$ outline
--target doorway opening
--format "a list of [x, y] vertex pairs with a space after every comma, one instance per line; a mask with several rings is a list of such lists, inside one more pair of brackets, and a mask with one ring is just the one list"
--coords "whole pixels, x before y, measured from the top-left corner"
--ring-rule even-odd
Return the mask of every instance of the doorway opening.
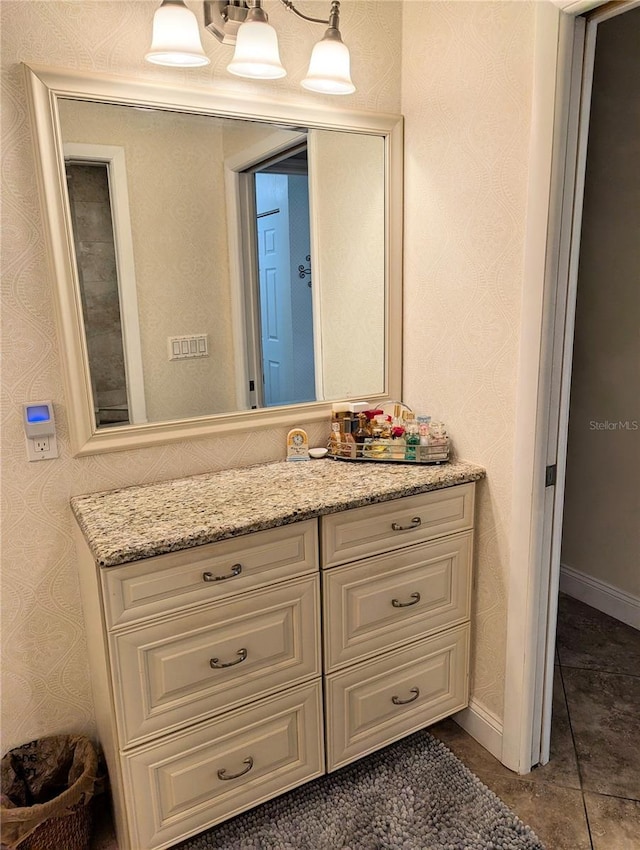
[[[569, 613], [584, 603], [608, 616], [598, 619], [600, 631], [607, 625], [614, 645], [615, 620], [640, 629], [640, 579], [636, 570], [640, 546], [640, 502], [636, 491], [640, 470], [638, 398], [640, 394], [640, 288], [637, 281], [640, 264], [640, 174], [637, 163], [640, 152], [640, 90], [637, 47], [640, 37], [640, 6], [603, 19], [596, 14], [587, 19], [584, 80], [588, 87], [583, 105], [584, 129], [583, 171], [576, 194], [582, 197], [578, 253], [575, 272], [575, 317], [569, 373], [562, 378], [570, 382], [566, 431], [566, 480], [562, 494], [563, 514], [558, 556], [560, 591], [568, 594], [559, 603], [556, 646], [560, 665], [576, 656], [570, 641]], [[585, 712], [585, 692], [596, 714], [601, 700], [623, 704], [623, 698], [614, 691], [621, 686], [622, 665], [609, 658], [609, 666], [596, 674], [603, 662], [608, 632], [600, 632], [597, 649], [602, 657], [589, 659], [590, 674], [576, 667], [569, 670], [568, 708]], [[599, 678], [598, 689], [581, 687], [590, 676]], [[578, 725], [573, 731], [580, 746], [585, 730]], [[594, 474], [601, 465], [608, 471], [601, 477]], [[557, 722], [551, 718], [552, 734]], [[585, 608], [583, 618], [592, 617]]]
[[258, 163], [251, 168], [255, 215], [253, 226], [247, 229], [256, 258], [257, 280], [252, 288], [253, 294], [257, 295], [260, 336], [253, 344], [259, 343], [259, 357], [253, 358], [260, 371], [254, 378], [259, 406], [269, 406], [316, 401], [309, 196], [307, 148], [304, 143], [277, 161]]
[[[518, 680], [514, 666], [508, 670], [506, 693], [516, 711], [505, 711], [505, 736], [502, 744], [506, 762], [522, 772], [549, 760], [560, 568], [575, 317], [592, 86], [597, 29], [601, 24], [640, 5], [637, 0], [624, 3], [608, 4], [584, 17], [559, 20], [559, 40], [552, 156], [550, 160], [550, 186], [546, 241], [545, 288], [541, 314], [535, 408], [536, 426], [533, 475], [536, 489], [531, 512], [530, 584], [524, 656], [528, 661], [521, 701], [517, 696]], [[607, 462], [599, 451], [600, 459], [590, 458], [589, 468], [593, 474]], [[607, 293], [611, 291], [611, 269], [600, 282]]]
[[[499, 754], [504, 764], [520, 773], [527, 773], [533, 765], [549, 762], [557, 616], [573, 340], [587, 140], [596, 28], [602, 21], [640, 6], [640, 0], [625, 0], [618, 4], [609, 3], [582, 18], [576, 10], [560, 16], [552, 7], [537, 7], [540, 34], [534, 102], [545, 120], [534, 124], [533, 143], [536, 182], [530, 184], [533, 214], [528, 236], [530, 256], [525, 293], [526, 318], [521, 350], [522, 391], [518, 407], [517, 454], [510, 581], [504, 719]], [[593, 459], [592, 471], [606, 468], [606, 461]], [[550, 46], [556, 50], [554, 65], [547, 62]], [[484, 739], [491, 743], [490, 731], [481, 726]], [[529, 565], [524, 577], [520, 568], [520, 561]], [[602, 4], [588, 0], [591, 7]]]

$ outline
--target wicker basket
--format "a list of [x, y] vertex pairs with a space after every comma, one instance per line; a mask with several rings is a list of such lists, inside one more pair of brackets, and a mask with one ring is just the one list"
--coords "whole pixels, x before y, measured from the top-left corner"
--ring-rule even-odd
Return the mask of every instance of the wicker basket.
[[93, 823], [92, 812], [92, 805], [78, 804], [66, 815], [47, 819], [31, 833], [16, 845], [17, 850], [70, 850], [87, 850], [91, 839]]
[[100, 783], [98, 776], [98, 757], [94, 744], [86, 736], [60, 736], [42, 738], [12, 750], [2, 758], [2, 786], [1, 833], [3, 849], [12, 850], [88, 850], [92, 831], [92, 798]]

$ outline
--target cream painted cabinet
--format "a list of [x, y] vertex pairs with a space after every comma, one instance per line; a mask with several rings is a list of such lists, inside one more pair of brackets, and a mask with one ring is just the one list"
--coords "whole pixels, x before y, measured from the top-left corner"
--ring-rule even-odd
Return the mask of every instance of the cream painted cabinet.
[[322, 518], [323, 618], [327, 770], [333, 770], [465, 707], [468, 702], [469, 637], [474, 483], [341, 512]]
[[321, 666], [320, 598], [317, 523], [314, 519], [110, 568], [97, 568], [83, 541], [81, 575], [99, 737], [109, 766], [119, 850], [157, 850], [170, 846], [325, 772]]
[[468, 668], [474, 483], [373, 504], [114, 567], [97, 567], [80, 532], [81, 574], [98, 730], [109, 768], [120, 850], [161, 850], [324, 773], [333, 770], [464, 707], [468, 699]]

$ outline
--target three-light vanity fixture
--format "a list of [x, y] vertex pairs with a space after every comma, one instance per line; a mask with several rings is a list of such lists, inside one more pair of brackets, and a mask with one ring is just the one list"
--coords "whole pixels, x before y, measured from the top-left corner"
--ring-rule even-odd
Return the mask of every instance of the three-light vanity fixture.
[[[270, 25], [261, 0], [203, 0], [205, 28], [223, 43], [235, 45], [235, 51], [227, 70], [237, 76], [254, 79], [277, 79], [286, 76], [286, 70], [281, 64], [276, 30]], [[194, 67], [206, 65], [210, 61], [203, 50], [196, 15], [180, 0], [164, 0], [154, 14], [152, 44], [145, 58], [152, 63], [177, 67]], [[297, 10], [291, 0], [280, 0], [288, 9], [304, 20], [329, 25], [324, 36], [313, 48], [308, 71], [301, 84], [305, 89], [325, 94], [349, 94], [355, 91], [350, 74], [350, 56], [339, 30], [339, 1], [332, 0], [328, 20], [310, 17]]]

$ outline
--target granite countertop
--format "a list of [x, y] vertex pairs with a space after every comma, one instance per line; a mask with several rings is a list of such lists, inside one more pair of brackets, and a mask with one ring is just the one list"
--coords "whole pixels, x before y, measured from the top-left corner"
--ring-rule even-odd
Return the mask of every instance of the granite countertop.
[[485, 469], [475, 464], [459, 460], [439, 465], [348, 463], [324, 459], [305, 462], [280, 462], [224, 471], [75, 497], [71, 499], [72, 508], [97, 563], [105, 567], [117, 565], [347, 509], [478, 480], [485, 476]]

